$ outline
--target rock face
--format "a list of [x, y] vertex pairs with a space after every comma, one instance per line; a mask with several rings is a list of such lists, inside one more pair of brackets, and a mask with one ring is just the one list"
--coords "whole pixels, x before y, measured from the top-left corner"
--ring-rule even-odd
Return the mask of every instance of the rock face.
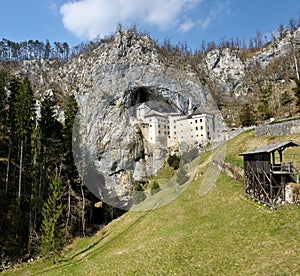
[[[159, 144], [151, 144], [144, 139], [136, 117], [136, 107], [145, 102], [158, 111], [178, 110], [186, 115], [191, 101], [193, 109], [215, 113], [221, 118], [211, 95], [212, 86], [217, 88], [218, 93], [230, 94], [237, 97], [247, 95], [248, 88], [247, 77], [252, 67], [258, 66], [264, 68], [278, 57], [291, 52], [291, 40], [299, 39], [299, 29], [292, 33], [288, 33], [284, 39], [272, 43], [260, 51], [248, 58], [242, 58], [240, 50], [226, 49], [218, 49], [208, 52], [197, 66], [203, 69], [205, 82], [213, 85], [205, 87], [199, 80], [199, 76], [188, 65], [183, 69], [176, 68], [174, 64], [163, 57], [155, 43], [147, 36], [141, 36], [129, 31], [120, 31], [112, 38], [93, 50], [80, 55], [63, 64], [52, 60], [29, 61], [23, 62], [20, 73], [30, 76], [35, 89], [41, 95], [46, 91], [58, 91], [61, 98], [65, 95], [74, 93], [80, 107], [74, 132], [74, 155], [78, 167], [86, 185], [96, 196], [117, 207], [127, 208], [131, 207], [131, 197], [133, 189], [137, 182], [144, 182], [150, 176], [156, 173], [165, 161], [166, 153], [166, 148]], [[220, 119], [219, 127], [223, 127]]]
[[[276, 40], [270, 43], [266, 46], [248, 57], [243, 55], [241, 50], [235, 49], [228, 49], [230, 48], [216, 49], [212, 50], [206, 54], [204, 61], [204, 70], [206, 74], [206, 79], [211, 81], [214, 85], [218, 87], [219, 91], [223, 93], [233, 94], [236, 96], [247, 95], [248, 91], [248, 85], [249, 79], [245, 78], [249, 75], [254, 74], [251, 72], [255, 66], [256, 67], [263, 69], [269, 66], [272, 62], [281, 57], [292, 57], [293, 45], [299, 44], [300, 38], [300, 28], [295, 30], [286, 32], [284, 37]], [[273, 76], [274, 80], [278, 78], [278, 76]], [[280, 68], [276, 68], [279, 73]]]
[[131, 206], [131, 197], [135, 182], [145, 182], [148, 176], [153, 175], [160, 169], [166, 158], [167, 149], [159, 144], [150, 144], [144, 139], [136, 118], [136, 107], [145, 102], [158, 111], [169, 110], [180, 110], [183, 114], [187, 113], [190, 100], [194, 108], [199, 107], [207, 111], [217, 111], [210, 93], [201, 83], [192, 71], [183, 72], [168, 64], [163, 63], [153, 41], [147, 36], [140, 36], [127, 31], [118, 32], [111, 42], [102, 44], [90, 53], [84, 54], [57, 68], [50, 61], [28, 62], [24, 64], [24, 72], [33, 71], [29, 73], [41, 87], [58, 87], [64, 94], [74, 92], [80, 107], [74, 132], [74, 157], [85, 184], [96, 196], [117, 207], [126, 208]]
[[225, 93], [229, 93], [233, 91], [237, 96], [243, 94], [243, 87], [242, 85], [244, 80], [246, 67], [245, 64], [238, 55], [238, 51], [225, 48], [226, 49], [216, 49], [209, 52], [206, 56], [205, 62], [206, 68], [206, 73], [209, 78], [214, 79], [214, 83], [218, 83], [221, 88]]

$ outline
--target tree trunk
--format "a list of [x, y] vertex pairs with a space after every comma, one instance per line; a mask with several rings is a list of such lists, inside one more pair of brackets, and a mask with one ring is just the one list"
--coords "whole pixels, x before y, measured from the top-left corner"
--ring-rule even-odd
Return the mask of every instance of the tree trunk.
[[6, 180], [6, 187], [5, 189], [7, 194], [8, 190], [8, 186], [9, 176], [10, 170], [11, 154], [11, 147], [9, 147], [9, 149], [7, 161], [7, 165]]
[[67, 236], [69, 233], [68, 228], [69, 230], [69, 224], [71, 213], [71, 189], [70, 180], [68, 180], [68, 199], [67, 214], [66, 224], [66, 228], [65, 232]]
[[298, 80], [299, 78], [299, 72], [298, 68], [297, 59], [295, 54], [293, 50], [293, 55], [295, 66], [296, 74]]
[[19, 204], [20, 202], [21, 196], [22, 180], [22, 174], [23, 158], [23, 139], [21, 140], [20, 149], [20, 156], [19, 169], [19, 173], [18, 190], [18, 194]]
[[297, 79], [299, 80], [299, 72], [297, 58], [295, 52], [294, 46], [294, 42], [292, 41], [291, 41], [292, 49], [292, 53], [294, 61], [294, 63], [296, 74]]
[[86, 229], [85, 228], [85, 198], [84, 193], [83, 186], [81, 183], [80, 188], [81, 186], [82, 202], [82, 212], [81, 216], [82, 222], [82, 228], [83, 236], [85, 236]]

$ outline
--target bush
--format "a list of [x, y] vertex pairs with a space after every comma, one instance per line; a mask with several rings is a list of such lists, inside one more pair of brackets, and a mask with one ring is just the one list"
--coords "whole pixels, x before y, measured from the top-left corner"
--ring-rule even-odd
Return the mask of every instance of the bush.
[[159, 184], [155, 181], [154, 181], [151, 186], [151, 190], [150, 191], [151, 195], [153, 195], [161, 190]]
[[170, 155], [167, 160], [167, 162], [169, 165], [170, 166], [174, 168], [174, 170], [177, 170], [179, 167], [180, 162], [181, 158], [178, 156], [174, 154], [175, 155]]
[[138, 183], [135, 188], [134, 190], [133, 197], [133, 204], [138, 204], [146, 199], [146, 196], [143, 188], [141, 184], [139, 183]]

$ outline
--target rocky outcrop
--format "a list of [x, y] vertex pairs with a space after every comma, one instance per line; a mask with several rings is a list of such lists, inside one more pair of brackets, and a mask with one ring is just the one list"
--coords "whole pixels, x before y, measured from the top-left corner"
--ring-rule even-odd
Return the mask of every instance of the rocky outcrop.
[[[246, 77], [253, 74], [252, 70], [254, 67], [264, 69], [268, 67], [273, 62], [281, 57], [290, 57], [292, 54], [292, 47], [299, 43], [300, 35], [300, 28], [292, 31], [287, 31], [284, 36], [270, 43], [260, 50], [249, 55], [243, 55], [243, 50], [225, 48], [212, 50], [206, 54], [204, 61], [204, 71], [206, 75], [206, 80], [212, 83], [219, 93], [223, 93], [232, 94], [236, 97], [248, 94], [249, 86], [249, 81]], [[257, 80], [257, 77], [254, 72], [253, 81]], [[280, 72], [279, 68], [275, 68]]]
[[163, 62], [155, 44], [148, 36], [141, 36], [128, 31], [119, 31], [110, 42], [103, 43], [97, 48], [90, 52], [83, 54], [60, 66], [55, 61], [28, 61], [23, 64], [22, 73], [31, 76], [36, 86], [36, 90], [41, 92], [47, 89], [59, 90], [61, 95], [74, 93], [79, 104], [80, 108], [74, 130], [74, 143], [73, 147], [75, 160], [86, 186], [99, 198], [116, 207], [128, 208], [132, 205], [131, 196], [136, 183], [145, 182], [160, 169], [165, 161], [167, 149], [158, 143], [154, 144], [149, 143], [143, 136], [136, 117], [136, 107], [145, 102], [153, 109], [162, 112], [180, 111], [184, 114], [188, 113], [189, 102], [193, 103], [193, 108], [199, 108], [204, 111], [216, 112], [217, 110], [209, 90], [203, 86], [193, 71], [189, 70], [181, 71], [173, 65]]
[[19, 72], [30, 77], [39, 96], [43, 95], [46, 91], [50, 91], [63, 101], [64, 96], [74, 93], [80, 107], [74, 131], [74, 155], [78, 167], [86, 185], [95, 195], [114, 206], [130, 209], [132, 192], [137, 182], [144, 182], [159, 170], [164, 162], [167, 153], [166, 148], [158, 143], [152, 145], [144, 138], [136, 117], [136, 109], [139, 104], [146, 102], [153, 110], [170, 112], [179, 111], [183, 114], [188, 113], [189, 103], [192, 102], [192, 108], [205, 112], [215, 112], [220, 135], [224, 124], [209, 89], [216, 88], [217, 93], [231, 94], [237, 97], [247, 94], [247, 74], [253, 66], [265, 67], [276, 58], [287, 53], [291, 50], [289, 41], [300, 35], [298, 30], [278, 43], [272, 43], [264, 49], [248, 58], [242, 58], [239, 50], [227, 49], [218, 49], [210, 51], [198, 65], [202, 70], [207, 87], [203, 85], [199, 78], [191, 66], [186, 66], [182, 69], [176, 68], [175, 63], [168, 62], [167, 58], [162, 56], [156, 44], [146, 35], [142, 36], [130, 31], [120, 31], [111, 39], [100, 44], [97, 48], [86, 52], [62, 64], [52, 60], [24, 61]]
[[243, 86], [242, 86], [245, 74], [246, 65], [241, 59], [238, 55], [238, 51], [226, 48], [224, 49], [216, 49], [209, 52], [206, 56], [205, 62], [206, 68], [206, 73], [209, 78], [214, 79], [214, 83], [218, 85], [219, 89], [220, 89], [225, 93], [229, 93], [233, 92], [237, 96], [238, 96], [244, 93]]

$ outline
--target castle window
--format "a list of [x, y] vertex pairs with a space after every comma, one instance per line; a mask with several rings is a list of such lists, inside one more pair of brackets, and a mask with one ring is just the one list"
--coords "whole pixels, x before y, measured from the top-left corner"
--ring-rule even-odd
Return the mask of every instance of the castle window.
[[201, 126], [201, 130], [203, 130], [203, 126]]
[[195, 120], [195, 123], [197, 123], [197, 120]]
[[202, 122], [202, 119], [200, 119], [200, 122]]
[[198, 128], [198, 127], [196, 127], [195, 129], [197, 132]]

